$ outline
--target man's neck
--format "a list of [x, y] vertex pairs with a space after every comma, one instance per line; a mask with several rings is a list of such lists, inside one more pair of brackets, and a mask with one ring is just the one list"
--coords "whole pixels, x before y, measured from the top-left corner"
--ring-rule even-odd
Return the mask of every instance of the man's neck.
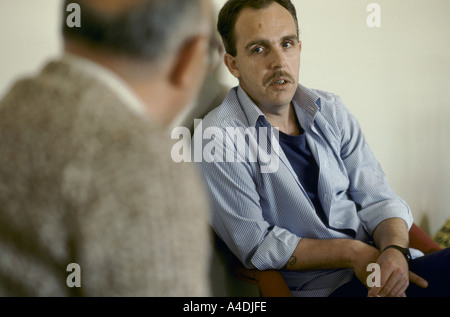
[[297, 123], [296, 114], [292, 104], [289, 104], [285, 109], [285, 110], [279, 113], [264, 113], [271, 124], [282, 132], [289, 135], [299, 135], [300, 131]]
[[[104, 54], [100, 54], [85, 46], [69, 41], [65, 43], [65, 52], [81, 57], [97, 64], [119, 76], [127, 85], [130, 90], [136, 95], [143, 104], [146, 109], [147, 115], [165, 125], [169, 123], [172, 117], [172, 113], [168, 114], [167, 110], [170, 104], [172, 96], [167, 89], [166, 81], [162, 80], [163, 75], [158, 77], [155, 71], [160, 71], [162, 72], [163, 68], [155, 69], [147, 63], [143, 63], [138, 61], [134, 62], [128, 58], [124, 58], [112, 55]], [[160, 98], [157, 96], [165, 96], [165, 98]], [[144, 76], [145, 70], [147, 75]]]

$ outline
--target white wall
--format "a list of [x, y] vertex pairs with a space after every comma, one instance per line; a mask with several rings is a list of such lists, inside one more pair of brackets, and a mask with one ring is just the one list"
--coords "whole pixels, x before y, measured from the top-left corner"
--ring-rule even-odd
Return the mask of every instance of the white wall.
[[[293, 0], [298, 12], [303, 45], [301, 65], [301, 82], [307, 86], [333, 92], [339, 95], [359, 121], [370, 145], [385, 171], [394, 190], [407, 201], [411, 208], [416, 222], [431, 234], [438, 231], [450, 214], [450, 144], [447, 140], [450, 136], [450, 43], [449, 39], [450, 21], [450, 0], [382, 0], [376, 1], [354, 0]], [[381, 6], [381, 28], [371, 28], [367, 26], [366, 20], [370, 13], [366, 11], [368, 5], [375, 2]], [[223, 81], [230, 85], [236, 84], [236, 80], [227, 74]], [[221, 6], [225, 0], [217, 0]]]
[[[303, 44], [301, 76], [302, 83], [310, 87], [326, 90], [339, 94], [360, 122], [369, 142], [390, 180], [391, 186], [410, 204], [417, 223], [422, 224], [433, 235], [450, 215], [450, 144], [447, 140], [450, 134], [450, 42], [448, 37], [450, 4], [449, 0], [294, 0], [299, 16]], [[0, 5], [0, 98], [17, 77], [38, 71], [46, 61], [61, 51], [61, 41], [59, 30], [61, 0], [1, 0]], [[381, 28], [369, 28], [366, 23], [367, 16], [366, 7], [374, 1], [381, 6]], [[224, 82], [231, 86], [237, 82], [224, 71]], [[223, 6], [224, 0], [213, 0], [218, 7]], [[429, 227], [422, 221], [425, 214], [429, 221]]]
[[60, 52], [61, 46], [61, 38], [59, 32], [59, 24], [61, 16], [62, 0], [41, 0], [37, 1], [29, 0], [1, 0], [0, 5], [0, 98], [3, 96], [7, 89], [17, 78], [33, 73], [39, 70], [47, 60]]

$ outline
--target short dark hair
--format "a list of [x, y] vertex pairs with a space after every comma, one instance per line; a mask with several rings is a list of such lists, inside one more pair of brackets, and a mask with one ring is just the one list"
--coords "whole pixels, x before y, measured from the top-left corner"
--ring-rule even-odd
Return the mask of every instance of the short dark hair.
[[63, 18], [62, 32], [64, 39], [72, 39], [79, 40], [95, 48], [126, 56], [148, 60], [156, 60], [166, 55], [177, 48], [175, 46], [185, 41], [188, 36], [197, 31], [192, 25], [198, 25], [203, 16], [200, 0], [190, 1], [168, 0], [145, 0], [117, 14], [101, 12], [90, 5], [88, 0], [65, 0], [64, 14], [67, 14], [65, 8], [71, 3], [79, 3], [81, 10], [81, 27], [69, 27]]
[[228, 0], [219, 13], [218, 26], [218, 30], [222, 38], [226, 52], [232, 56], [236, 56], [237, 52], [236, 46], [235, 25], [239, 15], [244, 8], [262, 9], [267, 7], [273, 3], [278, 3], [290, 12], [295, 21], [297, 29], [297, 35], [299, 35], [299, 25], [296, 10], [294, 6], [290, 0]]

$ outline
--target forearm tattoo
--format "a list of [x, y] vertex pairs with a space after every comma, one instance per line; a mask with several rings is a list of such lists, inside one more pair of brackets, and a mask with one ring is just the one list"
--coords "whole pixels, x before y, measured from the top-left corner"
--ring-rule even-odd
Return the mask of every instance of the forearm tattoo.
[[296, 256], [291, 256], [290, 258], [284, 267], [284, 269], [290, 269], [297, 263], [297, 259]]

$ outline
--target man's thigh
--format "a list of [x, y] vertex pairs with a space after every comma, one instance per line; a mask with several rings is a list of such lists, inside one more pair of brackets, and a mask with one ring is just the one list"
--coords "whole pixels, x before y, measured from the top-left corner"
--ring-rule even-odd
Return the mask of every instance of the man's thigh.
[[405, 294], [410, 297], [450, 297], [450, 248], [448, 248], [443, 250], [420, 257], [413, 260], [410, 265], [410, 270], [428, 281], [429, 285], [426, 289], [421, 288], [411, 282]]

